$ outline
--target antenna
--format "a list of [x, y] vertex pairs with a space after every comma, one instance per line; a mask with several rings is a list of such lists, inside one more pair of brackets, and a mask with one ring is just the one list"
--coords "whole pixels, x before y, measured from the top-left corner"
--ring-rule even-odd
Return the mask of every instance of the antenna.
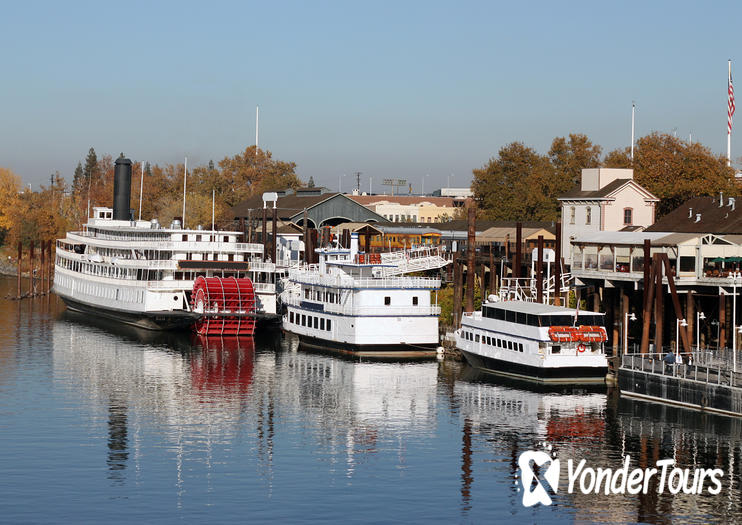
[[186, 194], [187, 172], [187, 157], [185, 158], [184, 171], [183, 196], [182, 213], [182, 228], [185, 229], [186, 207]]
[[216, 231], [215, 224], [215, 190], [216, 189], [212, 188], [212, 230]]
[[141, 171], [140, 188], [139, 205], [139, 209], [138, 220], [140, 220], [141, 221], [142, 201], [143, 190], [144, 168], [144, 162], [141, 162]]
[[359, 171], [355, 172], [355, 173], [357, 181], [357, 186], [356, 188], [358, 193], [360, 194], [360, 179], [362, 172]]
[[257, 156], [257, 152], [259, 143], [259, 106], [256, 106], [256, 121], [255, 136], [256, 154]]

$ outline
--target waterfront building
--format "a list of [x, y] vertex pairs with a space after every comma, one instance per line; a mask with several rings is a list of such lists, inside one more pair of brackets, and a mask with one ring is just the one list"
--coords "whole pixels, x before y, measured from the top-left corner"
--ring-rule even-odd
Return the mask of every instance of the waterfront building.
[[655, 219], [655, 207], [659, 199], [634, 181], [632, 169], [593, 168], [582, 170], [580, 186], [560, 196], [562, 224], [562, 250], [567, 266], [572, 264], [570, 245], [571, 240], [586, 234], [625, 230], [634, 231], [643, 229], [653, 224]]
[[442, 222], [453, 219], [459, 206], [455, 206], [455, 199], [450, 197], [404, 196], [374, 195], [349, 195], [351, 199], [385, 217], [388, 221], [398, 223], [433, 223]]

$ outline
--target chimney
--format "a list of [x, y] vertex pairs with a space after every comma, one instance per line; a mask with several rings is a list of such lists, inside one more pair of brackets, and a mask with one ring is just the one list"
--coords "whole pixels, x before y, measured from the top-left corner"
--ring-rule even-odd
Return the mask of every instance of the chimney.
[[131, 196], [131, 187], [132, 165], [131, 161], [127, 158], [121, 156], [115, 160], [114, 184], [113, 207], [113, 219], [127, 221], [131, 220], [130, 202]]
[[692, 218], [693, 217], [693, 213], [692, 208], [689, 208], [689, 213], [688, 218]]
[[701, 221], [701, 215], [702, 214], [698, 213], [697, 212], [696, 217], [695, 223], [697, 223]]
[[731, 197], [729, 197], [728, 200], [728, 204], [731, 209], [731, 211], [734, 211], [736, 202], [735, 198]]
[[720, 200], [719, 207], [723, 207], [723, 192], [720, 191]]

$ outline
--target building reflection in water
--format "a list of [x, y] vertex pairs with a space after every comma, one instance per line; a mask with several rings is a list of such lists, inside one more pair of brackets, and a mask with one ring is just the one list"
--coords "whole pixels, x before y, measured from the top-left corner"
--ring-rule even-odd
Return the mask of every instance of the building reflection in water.
[[[453, 391], [462, 417], [461, 506], [464, 516], [472, 508], [472, 486], [493, 461], [513, 480], [518, 473], [517, 458], [526, 450], [541, 449], [544, 443], [550, 444], [562, 465], [560, 487], [568, 486], [566, 461], [585, 459], [587, 466], [617, 469], [622, 467], [625, 454], [631, 457], [630, 469], [655, 467], [658, 460], [672, 458], [679, 468], [721, 468], [725, 472], [721, 494], [672, 494], [667, 490], [658, 494], [659, 478], [652, 478], [647, 495], [566, 493], [563, 489], [554, 497], [556, 504], [573, 508], [575, 521], [625, 523], [629, 522], [670, 523], [692, 516], [706, 515], [709, 521], [735, 522], [740, 511], [740, 446], [742, 423], [739, 419], [720, 417], [668, 406], [640, 402], [618, 397], [617, 392], [603, 393], [552, 392], [481, 375], [467, 366]], [[521, 508], [519, 486], [513, 483], [510, 488], [513, 509]]]

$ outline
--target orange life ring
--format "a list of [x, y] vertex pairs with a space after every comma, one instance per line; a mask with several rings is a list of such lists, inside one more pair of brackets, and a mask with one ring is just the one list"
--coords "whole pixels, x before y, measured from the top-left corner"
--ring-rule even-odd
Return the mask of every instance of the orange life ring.
[[577, 346], [577, 350], [580, 354], [581, 353], [585, 352], [586, 348], [586, 345], [582, 343], [581, 343]]

